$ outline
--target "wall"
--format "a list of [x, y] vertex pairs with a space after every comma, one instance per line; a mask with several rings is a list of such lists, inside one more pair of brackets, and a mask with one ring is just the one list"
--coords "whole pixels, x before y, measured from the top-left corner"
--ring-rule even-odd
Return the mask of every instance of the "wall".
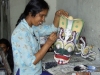
[[10, 20], [11, 30], [11, 34], [14, 29], [15, 27], [15, 23], [16, 24], [19, 17], [23, 11], [25, 7], [26, 3], [26, 0], [10, 0]]
[[74, 16], [72, 17], [77, 17], [77, 11], [78, 9], [77, 2], [78, 4], [77, 0], [57, 0], [57, 10], [62, 9], [63, 9], [69, 13], [69, 15]]
[[61, 9], [62, 8], [70, 13], [68, 14], [72, 16], [75, 18], [80, 18], [84, 21], [84, 25], [81, 35], [86, 37], [86, 39], [89, 46], [91, 44], [94, 45], [93, 50], [96, 51], [98, 60], [100, 56], [99, 50], [98, 52], [98, 48], [100, 48], [100, 14], [99, 16], [100, 10], [100, 0], [57, 0], [57, 9]]
[[10, 24], [10, 20], [9, 17], [10, 19], [9, 6], [9, 1], [7, 0], [0, 0], [0, 38], [3, 38], [10, 39], [10, 31], [11, 33], [10, 29], [11, 30]]
[[56, 10], [56, 1], [58, 0], [45, 0], [48, 4], [50, 8], [50, 9], [47, 16], [45, 20], [47, 21], [43, 24], [51, 24], [53, 21]]

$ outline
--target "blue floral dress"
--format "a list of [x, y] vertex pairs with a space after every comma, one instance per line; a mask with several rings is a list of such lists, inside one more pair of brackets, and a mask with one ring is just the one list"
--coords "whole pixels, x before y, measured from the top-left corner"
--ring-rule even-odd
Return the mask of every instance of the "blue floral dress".
[[42, 72], [42, 68], [41, 61], [39, 62], [35, 65], [32, 63], [34, 62], [36, 58], [34, 54], [35, 54], [39, 51], [40, 47], [40, 42], [39, 37], [42, 36], [48, 35], [52, 33], [52, 32], [56, 32], [57, 30], [57, 29], [53, 24], [51, 25], [46, 25], [34, 26], [34, 25], [31, 27], [29, 26], [25, 19], [24, 18], [14, 30], [11, 37], [12, 48], [13, 52], [14, 62], [14, 75], [16, 75], [16, 74], [19, 68], [20, 75], [40, 75]]

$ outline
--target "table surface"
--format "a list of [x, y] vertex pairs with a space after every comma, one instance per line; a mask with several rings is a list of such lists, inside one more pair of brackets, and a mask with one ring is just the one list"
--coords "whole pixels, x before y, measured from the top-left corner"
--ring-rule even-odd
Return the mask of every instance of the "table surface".
[[[97, 62], [98, 61], [92, 62], [85, 59], [80, 56], [73, 55], [71, 58], [71, 59], [68, 64], [63, 65], [59, 65], [56, 67], [55, 67], [48, 69], [44, 69], [46, 70], [54, 75], [73, 75], [71, 74], [76, 72], [72, 69], [76, 66], [79, 65], [83, 64], [81, 65], [91, 65], [96, 67], [98, 69], [96, 71], [91, 73], [91, 75], [100, 75], [100, 66], [99, 61]], [[54, 57], [54, 52], [48, 52], [43, 59], [42, 62], [43, 68], [45, 65], [45, 63], [50, 62], [55, 62]], [[95, 62], [96, 62], [96, 63], [95, 64]]]

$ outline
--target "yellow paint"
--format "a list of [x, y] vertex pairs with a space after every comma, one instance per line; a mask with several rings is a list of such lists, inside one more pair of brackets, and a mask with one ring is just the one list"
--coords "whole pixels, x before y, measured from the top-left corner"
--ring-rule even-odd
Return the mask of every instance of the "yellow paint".
[[67, 21], [66, 17], [62, 16], [60, 18], [59, 27], [63, 27], [61, 28], [66, 29], [67, 27], [67, 23], [66, 25]]

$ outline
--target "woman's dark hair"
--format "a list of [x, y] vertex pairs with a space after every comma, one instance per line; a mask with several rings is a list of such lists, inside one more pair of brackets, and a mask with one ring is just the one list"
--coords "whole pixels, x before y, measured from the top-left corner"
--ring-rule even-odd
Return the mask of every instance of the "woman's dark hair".
[[7, 50], [7, 60], [11, 69], [12, 73], [13, 71], [14, 65], [13, 56], [11, 43], [7, 40], [8, 39], [3, 38], [1, 39], [0, 40], [0, 44], [5, 44], [8, 48], [9, 46], [9, 50]]
[[10, 43], [7, 39], [3, 38], [1, 39], [0, 40], [0, 44], [4, 44], [8, 47], [11, 48], [11, 44]]
[[17, 26], [22, 19], [25, 18], [27, 18], [25, 17], [29, 15], [30, 12], [32, 15], [32, 16], [36, 16], [36, 14], [40, 12], [44, 9], [45, 9], [49, 10], [49, 6], [45, 0], [30, 0], [28, 4], [26, 6], [24, 11], [19, 18], [16, 25]]

